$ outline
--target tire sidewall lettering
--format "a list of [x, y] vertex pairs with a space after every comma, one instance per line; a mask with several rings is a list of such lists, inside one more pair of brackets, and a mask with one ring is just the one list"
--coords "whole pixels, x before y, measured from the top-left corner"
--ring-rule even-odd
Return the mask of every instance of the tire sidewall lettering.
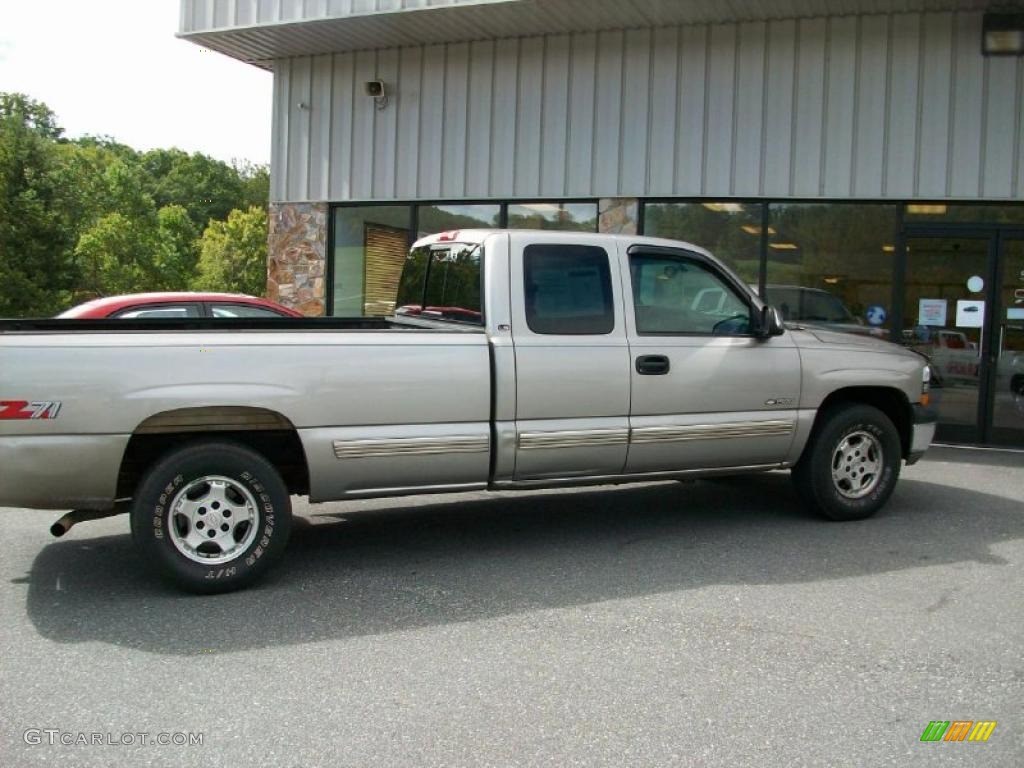
[[[255, 474], [249, 471], [235, 472], [214, 470], [207, 472], [188, 473], [197, 477], [203, 474], [222, 474], [235, 479], [251, 490], [260, 502], [260, 519], [258, 523], [261, 529], [250, 548], [230, 561], [212, 567], [190, 561], [175, 550], [175, 554], [181, 558], [188, 566], [205, 570], [204, 580], [216, 580], [237, 576], [240, 571], [253, 567], [266, 552], [271, 542], [274, 531], [274, 509], [273, 500]], [[162, 490], [152, 510], [151, 521], [152, 536], [159, 541], [166, 541], [166, 529], [172, 525], [170, 503], [176, 494], [186, 483], [186, 474], [179, 473]]]

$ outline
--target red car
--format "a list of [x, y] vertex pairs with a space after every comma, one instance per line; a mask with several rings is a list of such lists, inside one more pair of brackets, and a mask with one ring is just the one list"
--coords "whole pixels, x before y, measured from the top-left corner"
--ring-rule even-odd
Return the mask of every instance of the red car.
[[100, 298], [76, 306], [57, 316], [62, 319], [99, 319], [103, 318], [146, 319], [303, 317], [301, 313], [269, 300], [240, 294], [213, 293], [163, 292], [125, 295]]

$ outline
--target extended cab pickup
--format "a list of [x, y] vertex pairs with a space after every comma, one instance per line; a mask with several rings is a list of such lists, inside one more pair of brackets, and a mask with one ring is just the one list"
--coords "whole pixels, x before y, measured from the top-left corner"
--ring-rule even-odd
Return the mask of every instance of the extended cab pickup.
[[[396, 308], [389, 318], [190, 321], [5, 321], [0, 324], [0, 505], [73, 510], [52, 527], [58, 535], [80, 520], [128, 511], [133, 535], [147, 562], [188, 590], [223, 591], [250, 583], [283, 554], [291, 522], [290, 494], [307, 494], [312, 502], [408, 494], [648, 481], [790, 468], [805, 502], [831, 519], [861, 519], [881, 508], [893, 490], [902, 462], [918, 459], [931, 441], [935, 424], [927, 409], [929, 370], [921, 355], [874, 338], [788, 325], [710, 253], [686, 243], [642, 237], [553, 232], [475, 230], [432, 235], [415, 243], [405, 263], [378, 277]], [[721, 302], [699, 301], [708, 290], [725, 292]]]

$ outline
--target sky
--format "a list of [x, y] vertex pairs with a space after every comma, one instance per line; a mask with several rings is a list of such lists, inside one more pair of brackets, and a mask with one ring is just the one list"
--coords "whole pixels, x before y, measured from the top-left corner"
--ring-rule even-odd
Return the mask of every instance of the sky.
[[189, 152], [199, 151], [226, 161], [234, 159], [270, 163], [272, 74], [176, 38], [181, 0], [0, 0], [0, 90], [21, 92], [50, 106], [69, 138], [87, 134], [108, 136], [137, 149], [178, 147]]

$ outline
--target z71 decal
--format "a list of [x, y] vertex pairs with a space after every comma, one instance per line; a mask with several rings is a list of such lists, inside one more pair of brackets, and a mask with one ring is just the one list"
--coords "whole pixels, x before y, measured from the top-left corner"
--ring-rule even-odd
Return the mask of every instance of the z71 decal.
[[0, 420], [47, 420], [56, 419], [61, 408], [61, 402], [50, 401], [46, 402], [37, 402], [6, 400], [0, 400]]

